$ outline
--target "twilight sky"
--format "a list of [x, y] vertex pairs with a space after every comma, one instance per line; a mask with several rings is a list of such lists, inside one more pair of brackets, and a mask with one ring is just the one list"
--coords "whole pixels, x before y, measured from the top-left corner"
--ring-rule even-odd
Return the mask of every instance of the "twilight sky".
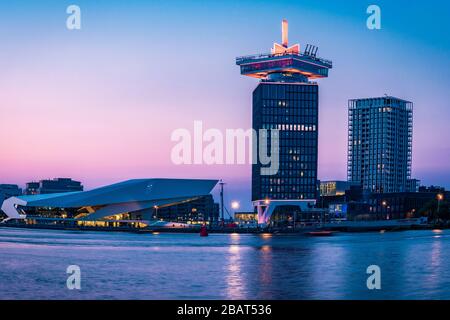
[[[450, 4], [443, 1], [335, 1], [331, 0], [259, 1], [170, 1], [79, 1], [17, 1], [12, 3], [0, 2], [0, 183], [24, 183], [31, 180], [63, 176], [81, 180], [87, 189], [126, 179], [150, 177], [221, 178], [227, 182], [226, 202], [239, 199], [243, 209], [250, 209], [250, 165], [209, 166], [205, 165], [177, 166], [171, 163], [170, 152], [175, 143], [170, 140], [172, 131], [179, 128], [193, 129], [194, 120], [202, 120], [206, 129], [251, 128], [251, 93], [258, 81], [240, 76], [235, 56], [269, 52], [273, 42], [280, 41], [281, 18], [288, 18], [290, 43], [319, 45], [318, 55], [335, 62], [329, 78], [320, 81], [319, 179], [346, 179], [347, 99], [387, 95], [414, 101], [413, 175], [427, 185], [434, 184], [450, 187], [450, 36]], [[382, 30], [372, 31], [366, 28], [366, 8], [371, 4], [380, 5], [382, 15]], [[66, 28], [66, 9], [71, 3], [81, 7], [82, 30], [70, 31]]]

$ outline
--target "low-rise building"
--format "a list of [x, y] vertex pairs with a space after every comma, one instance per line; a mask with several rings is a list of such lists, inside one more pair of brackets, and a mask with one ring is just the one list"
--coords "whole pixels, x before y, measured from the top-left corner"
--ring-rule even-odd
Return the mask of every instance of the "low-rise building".
[[351, 190], [349, 189], [353, 186], [359, 185], [358, 184], [354, 182], [342, 181], [321, 181], [320, 184], [320, 195], [323, 196], [335, 196], [344, 195], [347, 190]]
[[18, 196], [22, 194], [22, 190], [18, 185], [14, 184], [0, 184], [0, 202], [10, 197], [14, 196]]
[[234, 220], [239, 223], [248, 223], [248, 222], [252, 223], [256, 223], [258, 220], [258, 214], [255, 212], [235, 212], [234, 215]]
[[357, 188], [353, 188], [347, 191], [344, 195], [336, 196], [329, 196], [321, 197], [318, 206], [324, 208], [328, 208], [329, 216], [336, 219], [344, 219], [352, 221], [365, 220], [387, 220], [413, 218], [419, 218], [423, 208], [431, 202], [437, 199], [438, 194], [447, 200], [450, 196], [450, 192], [446, 192], [444, 188], [435, 187], [425, 188], [421, 187], [418, 192], [377, 193], [363, 192], [358, 192]]
[[41, 180], [37, 182], [31, 182], [27, 183], [24, 194], [28, 195], [47, 194], [57, 193], [70, 192], [83, 191], [83, 185], [78, 181], [73, 180], [70, 178], [56, 178], [54, 179]]
[[421, 181], [417, 179], [407, 179], [406, 186], [407, 192], [419, 192], [420, 185]]
[[[19, 196], [22, 195], [22, 189], [17, 186], [19, 185], [13, 184], [0, 184], [0, 204], [5, 200], [8, 198], [15, 196]], [[0, 210], [0, 216], [5, 214]]]
[[[214, 204], [211, 192], [218, 180], [170, 179], [137, 179], [122, 182], [87, 191], [18, 196], [9, 198], [2, 203], [1, 208], [7, 216], [9, 223], [41, 224], [48, 224], [56, 228], [58, 225], [74, 227], [136, 227], [141, 228], [147, 226], [165, 226], [165, 220], [172, 227], [178, 226], [177, 222], [185, 218], [189, 224], [189, 218], [198, 219], [201, 213], [203, 220], [205, 215], [213, 215], [218, 216], [218, 207]], [[176, 212], [177, 216], [171, 215]]]
[[196, 222], [209, 221], [218, 221], [219, 217], [219, 205], [215, 203], [212, 195], [207, 195], [198, 198], [194, 200], [187, 202], [183, 202], [175, 205], [163, 207], [157, 209], [153, 207], [153, 218], [162, 219], [166, 221], [181, 221], [185, 222], [192, 221]]

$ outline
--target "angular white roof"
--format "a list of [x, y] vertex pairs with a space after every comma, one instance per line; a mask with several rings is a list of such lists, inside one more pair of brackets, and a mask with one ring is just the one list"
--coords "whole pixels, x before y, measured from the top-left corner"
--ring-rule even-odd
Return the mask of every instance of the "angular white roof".
[[[37, 195], [20, 196], [7, 199], [3, 202], [1, 209], [7, 214], [9, 218], [25, 218], [16, 211], [16, 205], [32, 207], [58, 207], [65, 208], [91, 206], [107, 206], [111, 209], [114, 207], [120, 208], [131, 207], [141, 208], [148, 207], [154, 204], [176, 202], [207, 195], [209, 194], [218, 182], [218, 180], [174, 179], [140, 179], [130, 180], [102, 187], [87, 191]], [[117, 204], [123, 204], [118, 207]]]

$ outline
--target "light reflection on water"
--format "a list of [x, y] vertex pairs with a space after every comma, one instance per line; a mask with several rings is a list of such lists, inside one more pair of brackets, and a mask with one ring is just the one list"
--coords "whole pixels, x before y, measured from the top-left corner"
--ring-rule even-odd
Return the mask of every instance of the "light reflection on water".
[[227, 267], [225, 271], [226, 280], [225, 282], [227, 286], [226, 294], [228, 299], [234, 300], [245, 299], [245, 288], [244, 275], [241, 273], [247, 271], [241, 269], [241, 248], [237, 245], [230, 245], [229, 249], [228, 262]]
[[[250, 235], [240, 234], [222, 235], [212, 234], [208, 237], [200, 237], [196, 234], [140, 234], [35, 230], [0, 228], [0, 299], [12, 298], [17, 299], [428, 299], [450, 299], [450, 232], [419, 231], [353, 234], [338, 234], [332, 237], [322, 238], [287, 235]], [[82, 291], [70, 291], [66, 289], [66, 267], [72, 264], [80, 265], [82, 272]], [[380, 265], [382, 272], [382, 291], [369, 291], [366, 286], [367, 267], [373, 264]]]

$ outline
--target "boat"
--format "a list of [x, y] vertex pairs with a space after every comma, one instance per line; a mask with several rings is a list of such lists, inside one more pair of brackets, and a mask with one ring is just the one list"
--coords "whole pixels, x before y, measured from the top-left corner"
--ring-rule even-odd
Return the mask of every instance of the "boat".
[[206, 226], [207, 225], [202, 225], [200, 229], [200, 236], [203, 237], [204, 237], [208, 236], [208, 232]]

